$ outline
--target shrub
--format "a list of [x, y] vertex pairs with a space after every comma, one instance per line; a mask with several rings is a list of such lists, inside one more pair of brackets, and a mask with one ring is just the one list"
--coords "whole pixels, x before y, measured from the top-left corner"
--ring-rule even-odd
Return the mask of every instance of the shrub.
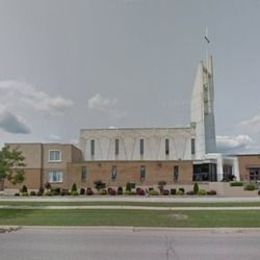
[[247, 184], [244, 188], [244, 190], [252, 191], [256, 189], [256, 188], [255, 184]]
[[194, 191], [193, 190], [191, 191], [186, 192], [186, 195], [195, 195]]
[[27, 193], [28, 191], [26, 184], [25, 186], [24, 184], [20, 190], [21, 193]]
[[76, 183], [73, 183], [71, 190], [72, 194], [74, 192], [77, 192], [77, 187]]
[[31, 191], [30, 194], [30, 196], [36, 196], [36, 192], [35, 191]]
[[136, 188], [136, 184], [131, 182], [130, 183], [131, 189], [135, 189]]
[[151, 191], [155, 189], [153, 187], [148, 187], [150, 188], [147, 190]]
[[73, 191], [72, 190], [71, 195], [76, 196], [80, 195], [79, 194], [77, 191]]
[[145, 194], [145, 191], [141, 188], [137, 188], [136, 190], [136, 194], [142, 196], [146, 195]]
[[125, 190], [124, 195], [136, 195], [136, 192], [132, 191], [126, 191]]
[[80, 190], [80, 195], [85, 195], [85, 190], [86, 189], [82, 188]]
[[118, 195], [122, 195], [123, 193], [123, 189], [120, 185], [120, 187], [118, 187], [117, 192]]
[[159, 192], [155, 190], [151, 190], [150, 192], [149, 190], [149, 195], [154, 196], [158, 196], [159, 194]]
[[101, 180], [96, 180], [95, 182], [94, 180], [95, 189], [99, 191], [100, 190], [106, 188], [106, 184]]
[[22, 191], [21, 196], [28, 196], [29, 195], [28, 192], [23, 192]]
[[183, 192], [183, 195], [185, 193], [185, 189], [183, 188], [179, 188], [179, 191]]
[[184, 195], [184, 193], [183, 189], [179, 189], [176, 193], [176, 195]]
[[51, 188], [51, 184], [48, 182], [46, 182], [44, 186], [46, 188], [44, 189], [50, 190]]
[[54, 188], [56, 189], [51, 189], [52, 196], [53, 195], [55, 196], [60, 195], [61, 191], [60, 192], [60, 188]]
[[199, 186], [197, 182], [195, 184], [194, 182], [193, 190], [194, 194], [197, 194], [199, 190]]
[[207, 195], [207, 191], [205, 189], [201, 189], [198, 191], [198, 195], [204, 196], [202, 195]]
[[163, 193], [162, 194], [166, 196], [168, 196], [170, 194], [169, 190], [163, 190]]
[[37, 196], [42, 196], [44, 193], [44, 188], [42, 187], [40, 187], [37, 193]]
[[126, 191], [132, 192], [131, 191], [131, 184], [132, 183], [128, 182], [126, 184]]
[[159, 181], [158, 184], [158, 190], [159, 188], [161, 195], [163, 192], [165, 184], [166, 186], [166, 181]]
[[109, 187], [107, 191], [109, 195], [116, 195], [116, 192], [113, 188]]
[[71, 195], [70, 194], [69, 192], [68, 189], [62, 189], [61, 192], [61, 196]]
[[89, 195], [90, 196], [94, 194], [93, 190], [89, 187], [88, 187], [86, 191], [86, 195]]
[[207, 195], [217, 195], [217, 192], [215, 190], [211, 190], [207, 192]]
[[176, 189], [170, 189], [170, 194], [172, 195], [176, 195]]
[[260, 189], [258, 192], [258, 195], [260, 195]]
[[52, 196], [52, 192], [50, 191], [46, 191], [45, 194], [45, 196]]
[[101, 195], [106, 195], [107, 193], [107, 191], [105, 189], [101, 189], [103, 190], [100, 190], [98, 194]]
[[20, 194], [19, 193], [15, 193], [14, 196], [20, 196]]
[[230, 182], [230, 186], [234, 187], [243, 186], [243, 182], [239, 182], [237, 181], [235, 182]]

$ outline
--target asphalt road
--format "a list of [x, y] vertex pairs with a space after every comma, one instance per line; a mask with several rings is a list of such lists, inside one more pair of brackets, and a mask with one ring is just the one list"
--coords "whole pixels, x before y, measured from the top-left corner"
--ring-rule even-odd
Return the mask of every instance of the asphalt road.
[[162, 231], [142, 230], [136, 231], [128, 229], [117, 229], [119, 230], [106, 229], [64, 228], [58, 229], [42, 228], [38, 229], [32, 228], [27, 228], [16, 231], [0, 233], [0, 259], [3, 260], [38, 260], [42, 259], [57, 260], [79, 260], [83, 259], [96, 260], [106, 259], [119, 260], [130, 260], [146, 259], [153, 260], [172, 259], [176, 260], [181, 259], [210, 259], [247, 260], [260, 258], [260, 231], [234, 231], [217, 229], [209, 231]]

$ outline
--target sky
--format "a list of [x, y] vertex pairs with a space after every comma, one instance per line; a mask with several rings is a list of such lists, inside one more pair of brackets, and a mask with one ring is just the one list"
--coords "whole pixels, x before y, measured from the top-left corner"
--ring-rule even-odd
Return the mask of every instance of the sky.
[[213, 55], [214, 69], [216, 134], [219, 152], [231, 153], [260, 153], [260, 104], [259, 100], [260, 88], [260, 36], [259, 32], [260, 20], [260, 0], [177, 0], [22, 0], [0, 0], [0, 145], [9, 142], [67, 142], [77, 144], [79, 137], [79, 130], [83, 128], [136, 127], [173, 127], [190, 125], [190, 101], [197, 64], [206, 57], [207, 44], [204, 38], [206, 25], [210, 41], [209, 52]]

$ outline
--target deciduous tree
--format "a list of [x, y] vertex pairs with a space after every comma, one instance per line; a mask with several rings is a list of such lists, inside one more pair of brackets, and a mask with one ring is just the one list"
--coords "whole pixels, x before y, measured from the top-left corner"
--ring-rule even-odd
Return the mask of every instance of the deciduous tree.
[[2, 181], [5, 179], [9, 180], [13, 185], [21, 183], [25, 180], [24, 173], [24, 167], [26, 166], [24, 162], [25, 158], [22, 154], [22, 152], [17, 150], [18, 149], [12, 149], [8, 146], [4, 146], [0, 151], [0, 181]]

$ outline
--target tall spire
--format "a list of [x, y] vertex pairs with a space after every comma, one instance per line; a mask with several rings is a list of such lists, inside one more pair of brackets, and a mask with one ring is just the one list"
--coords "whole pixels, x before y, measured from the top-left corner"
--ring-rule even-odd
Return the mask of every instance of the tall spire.
[[205, 30], [205, 34], [204, 38], [206, 42], [206, 63], [207, 69], [209, 72], [211, 68], [211, 64], [209, 54], [209, 48], [210, 40], [208, 34], [208, 29], [207, 24]]

